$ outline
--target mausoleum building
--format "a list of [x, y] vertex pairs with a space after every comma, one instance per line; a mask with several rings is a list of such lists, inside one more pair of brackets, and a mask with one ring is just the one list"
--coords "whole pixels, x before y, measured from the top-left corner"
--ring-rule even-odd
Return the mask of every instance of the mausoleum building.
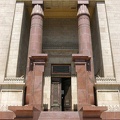
[[0, 0], [0, 120], [120, 120], [120, 36], [120, 0]]

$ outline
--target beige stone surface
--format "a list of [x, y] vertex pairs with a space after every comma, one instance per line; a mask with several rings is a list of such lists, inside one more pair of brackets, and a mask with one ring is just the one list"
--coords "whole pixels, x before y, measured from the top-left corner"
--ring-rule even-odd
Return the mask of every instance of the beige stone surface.
[[21, 90], [22, 91], [14, 90], [10, 89], [12, 90], [2, 90], [1, 93], [1, 103], [0, 110], [3, 110], [1, 111], [6, 110], [7, 110], [7, 107], [10, 106], [22, 106], [23, 96], [23, 91]]
[[30, 20], [29, 15], [27, 11], [26, 6], [25, 7], [24, 2], [22, 2], [18, 3], [20, 2], [16, 3], [15, 17], [14, 20], [12, 33], [10, 47], [9, 56], [8, 60], [7, 71], [6, 76], [9, 77], [13, 77], [18, 76], [16, 77], [20, 76], [19, 77], [24, 75], [25, 76], [27, 60], [28, 46], [30, 26]]
[[16, 3], [15, 15], [14, 20], [12, 34], [10, 46], [9, 56], [7, 70], [6, 76], [7, 76], [11, 77], [16, 76], [17, 70], [18, 59], [19, 51], [20, 41], [22, 25], [23, 16], [24, 8], [24, 3], [20, 2], [22, 3]]
[[120, 105], [119, 100], [120, 102], [119, 95], [119, 91], [117, 90], [98, 90], [97, 93], [97, 100], [98, 98], [97, 105], [100, 106], [107, 106], [109, 111], [119, 111], [120, 109]]
[[8, 110], [8, 106], [22, 106], [24, 103], [24, 88], [25, 84], [24, 82], [24, 78], [6, 78], [6, 81], [5, 82], [0, 84], [0, 111], [4, 111]]
[[[23, 23], [24, 17], [24, 3], [17, 3], [15, 4], [16, 1], [13, 0], [9, 1], [7, 0], [8, 3], [6, 3], [2, 2], [6, 5], [3, 6], [7, 8], [4, 8], [4, 13], [7, 9], [7, 11], [4, 15], [6, 16], [2, 17], [8, 20], [2, 25], [7, 29], [9, 28], [9, 31], [6, 31], [3, 29], [4, 30], [3, 35], [5, 36], [7, 35], [6, 39], [2, 40], [3, 39], [1, 36], [0, 41], [0, 42], [5, 43], [1, 45], [0, 50], [0, 51], [5, 54], [1, 54], [1, 61], [4, 57], [4, 60], [2, 63], [0, 60], [0, 64], [2, 64], [2, 67], [0, 67], [5, 69], [2, 69], [2, 75], [0, 75], [1, 78], [3, 75], [3, 79], [0, 79], [0, 111], [3, 111], [8, 110], [8, 106], [21, 106], [25, 103], [23, 103], [24, 99], [24, 84], [25, 86], [23, 75], [21, 78], [15, 77], [17, 76], [19, 60], [21, 60], [24, 61], [24, 59], [22, 59], [22, 57], [19, 59], [21, 46], [21, 41], [23, 36], [26, 38], [22, 33], [24, 22]], [[8, 62], [7, 69], [5, 74], [6, 65]], [[20, 68], [19, 66], [19, 70], [22, 66], [23, 67], [22, 63]], [[5, 48], [3, 49], [2, 50], [2, 45]], [[4, 78], [4, 76], [7, 76], [7, 78]], [[24, 52], [23, 55], [27, 52]], [[8, 23], [7, 22], [8, 21], [9, 21], [9, 25]], [[1, 24], [0, 28], [1, 28], [2, 24]], [[4, 46], [5, 44], [6, 46], [6, 47]], [[24, 68], [25, 70], [27, 69], [25, 68]], [[12, 16], [13, 13], [13, 18]], [[0, 11], [1, 13], [1, 9]], [[6, 57], [5, 59], [5, 55]], [[4, 83], [3, 81], [4, 79]]]
[[48, 109], [50, 109], [50, 102], [51, 88], [51, 76], [45, 76], [44, 78], [44, 82], [43, 89], [44, 87], [43, 92], [44, 90], [43, 95], [43, 104], [47, 104], [48, 105]]
[[107, 18], [106, 10], [105, 5], [104, 3], [100, 3], [98, 2], [96, 6], [97, 7], [98, 23], [100, 38], [101, 51], [103, 64], [104, 77], [113, 77], [114, 75], [113, 65], [112, 56], [111, 45], [109, 33], [109, 28]]
[[74, 110], [74, 105], [77, 105], [77, 77], [75, 76], [71, 76], [71, 91], [72, 95], [71, 93], [72, 97], [72, 110]]
[[[94, 13], [94, 17], [92, 22], [94, 23], [92, 27], [92, 31], [93, 43], [94, 47], [93, 45], [95, 68], [95, 74], [99, 76], [98, 77], [96, 80], [96, 85], [97, 105], [100, 106], [108, 106], [108, 110], [111, 111], [120, 111], [120, 87], [119, 81], [120, 79], [120, 72], [119, 68], [120, 64], [120, 53], [119, 55], [120, 48], [119, 39], [120, 31], [119, 27], [120, 21], [119, 22], [120, 18], [119, 11], [120, 1], [118, 0], [112, 1], [114, 0], [105, 0], [105, 4], [104, 2], [97, 2], [96, 8], [96, 12]], [[94, 22], [95, 20], [95, 24]]]
[[2, 0], [0, 2], [0, 56], [1, 54], [0, 61], [0, 81], [2, 82], [4, 79], [6, 67], [7, 60], [9, 48], [9, 44], [10, 42], [12, 29], [14, 16], [15, 6], [15, 4], [16, 0], [6, 0], [2, 1]]
[[106, 10], [107, 19], [108, 21], [109, 31], [111, 43], [111, 47], [112, 51], [113, 59], [114, 66], [116, 79], [118, 81], [120, 81], [120, 37], [119, 39], [120, 31], [120, 13], [119, 9], [120, 5], [120, 1], [118, 0], [113, 0], [115, 1], [111, 0], [105, 0]]

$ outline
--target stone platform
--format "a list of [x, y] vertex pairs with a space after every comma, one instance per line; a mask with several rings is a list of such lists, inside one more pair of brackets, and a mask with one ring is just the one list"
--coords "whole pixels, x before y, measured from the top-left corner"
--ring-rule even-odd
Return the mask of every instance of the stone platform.
[[42, 111], [38, 120], [81, 120], [79, 114], [80, 113], [76, 111], [76, 112], [71, 111], [67, 112], [57, 111], [59, 112], [55, 111], [56, 112], [52, 111], [48, 112], [49, 111], [44, 112], [46, 111]]

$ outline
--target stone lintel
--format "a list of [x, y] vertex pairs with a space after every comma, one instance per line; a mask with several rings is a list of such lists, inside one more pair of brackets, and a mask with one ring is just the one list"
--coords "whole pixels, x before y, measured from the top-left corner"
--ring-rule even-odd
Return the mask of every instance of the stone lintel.
[[33, 66], [36, 65], [45, 65], [46, 60], [47, 62], [48, 54], [34, 54], [36, 55], [32, 55], [29, 57], [30, 61], [30, 70], [33, 70]]
[[80, 54], [72, 54], [72, 58], [74, 62], [80, 62], [85, 61], [83, 62], [88, 61], [92, 58], [91, 57], [86, 55]]
[[107, 111], [108, 108], [105, 106], [88, 106], [90, 105], [81, 107], [80, 111], [83, 113], [83, 118], [100, 118], [102, 113], [105, 111]]
[[86, 66], [86, 70], [89, 71], [91, 70], [90, 65], [91, 67], [90, 59], [91, 61], [91, 57], [86, 55], [80, 54], [72, 54], [72, 58], [75, 63], [75, 65], [85, 65]]
[[48, 57], [48, 55], [46, 54], [34, 54], [36, 55], [32, 55], [28, 58], [33, 62], [46, 62]]
[[33, 116], [33, 106], [9, 106], [8, 109], [14, 112], [16, 116], [16, 118], [20, 118], [18, 117], [23, 118], [32, 118]]
[[86, 4], [87, 6], [89, 4], [89, 0], [78, 0], [78, 5]]
[[42, 5], [43, 4], [43, 0], [32, 0], [32, 3], [33, 5], [37, 4], [41, 4]]

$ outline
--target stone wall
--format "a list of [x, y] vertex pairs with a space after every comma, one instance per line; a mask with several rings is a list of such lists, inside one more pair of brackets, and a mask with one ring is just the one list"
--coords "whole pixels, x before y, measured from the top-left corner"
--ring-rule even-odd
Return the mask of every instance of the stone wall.
[[62, 18], [64, 19], [60, 18], [46, 18], [45, 20], [44, 18], [43, 34], [43, 49], [52, 49], [50, 48], [54, 49], [58, 48], [63, 49], [61, 48], [69, 49], [78, 48], [78, 34], [77, 29], [78, 31], [77, 23], [77, 19], [73, 18]]
[[120, 68], [119, 70], [120, 64], [120, 37], [119, 39], [120, 31], [120, 13], [119, 9], [120, 5], [120, 1], [118, 0], [105, 0], [105, 6], [106, 12], [108, 23], [110, 37], [111, 47], [113, 59], [115, 74], [116, 79], [119, 83], [120, 79]]
[[[95, 15], [94, 13], [95, 18], [93, 19], [93, 47], [94, 55], [95, 71], [96, 73], [94, 74], [98, 74], [100, 76], [109, 77], [113, 77], [114, 75], [113, 66], [111, 50], [111, 45], [110, 41], [109, 32], [108, 23], [106, 13], [105, 4], [100, 2], [97, 2], [96, 6]], [[100, 75], [99, 72], [100, 72], [102, 71], [102, 72]], [[94, 22], [95, 19], [96, 22]]]
[[119, 98], [120, 92], [120, 83], [119, 85], [120, 77], [120, 72], [119, 68], [120, 64], [120, 57], [119, 50], [120, 52], [119, 37], [119, 33], [120, 35], [119, 29], [120, 31], [119, 21], [120, 17], [119, 12], [120, 1], [116, 0], [115, 1], [109, 0], [105, 0], [105, 2], [97, 2], [96, 7], [97, 17], [100, 40], [101, 48], [101, 53], [103, 64], [103, 72], [104, 72], [103, 76], [98, 76], [96, 79], [96, 85], [95, 83], [96, 88], [97, 100], [97, 105], [100, 106], [108, 106], [108, 110], [111, 111], [119, 111], [120, 109], [120, 96]]
[[[12, 26], [8, 26], [12, 28], [11, 32], [11, 36], [9, 39], [8, 53], [5, 54], [8, 54], [7, 59], [8, 57], [8, 61], [6, 61], [7, 67], [3, 64], [6, 69], [6, 74], [2, 74], [4, 75], [3, 82], [1, 82], [0, 87], [0, 110], [2, 110], [3, 111], [8, 109], [8, 106], [22, 106], [24, 103], [24, 92], [25, 82], [24, 84], [25, 78], [24, 80], [23, 74], [24, 76], [26, 71], [27, 57], [28, 47], [29, 35], [30, 19], [28, 16], [28, 15], [24, 2], [17, 2], [15, 5], [14, 16]], [[9, 8], [9, 12], [11, 9], [12, 8]], [[5, 31], [2, 33], [6, 34]], [[8, 20], [10, 19], [9, 17]], [[1, 61], [0, 63], [1, 65]], [[7, 42], [6, 43], [7, 45]]]
[[26, 7], [25, 5], [24, 9], [22, 26], [20, 39], [19, 52], [18, 58], [17, 71], [16, 76], [19, 77], [24, 75], [25, 77], [26, 73], [27, 59], [28, 55], [28, 51], [29, 41], [30, 27], [30, 16]]
[[12, 29], [14, 16], [15, 8], [15, 4], [16, 0], [6, 0], [2, 1], [2, 0], [0, 2], [0, 56], [1, 54], [0, 61], [0, 82], [3, 82], [4, 80], [5, 73], [6, 69], [7, 59], [8, 57], [9, 45], [11, 38]]
[[99, 76], [97, 75], [101, 76], [104, 76], [103, 65], [102, 55], [101, 48], [100, 37], [98, 21], [98, 17], [96, 7], [93, 15], [93, 16], [91, 20], [91, 27], [92, 41], [93, 53], [94, 67], [94, 72], [95, 76]]
[[15, 17], [14, 19], [12, 35], [11, 39], [10, 48], [9, 56], [8, 61], [7, 71], [6, 76], [9, 77], [19, 77], [23, 75], [25, 75], [26, 69], [26, 65], [28, 49], [29, 34], [30, 18], [28, 16], [27, 10], [26, 10], [24, 2], [22, 2], [18, 3], [20, 2], [16, 3]]

